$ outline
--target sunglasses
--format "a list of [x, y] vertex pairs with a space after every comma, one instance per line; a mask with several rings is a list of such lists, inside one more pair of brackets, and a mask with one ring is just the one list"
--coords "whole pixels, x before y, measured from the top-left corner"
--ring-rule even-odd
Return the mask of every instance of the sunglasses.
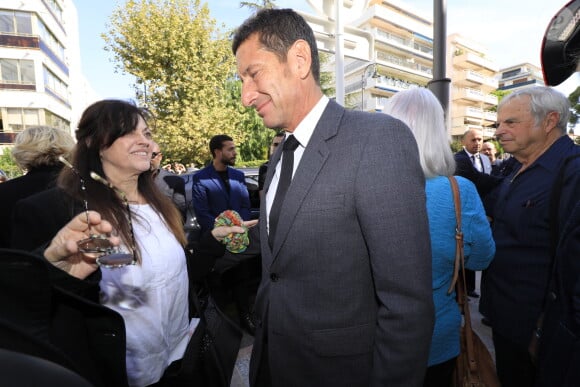
[[130, 228], [131, 242], [131, 253], [124, 252], [120, 248], [112, 246], [106, 235], [92, 233], [89, 218], [88, 196], [84, 179], [72, 164], [60, 155], [59, 160], [74, 172], [79, 179], [83, 196], [83, 202], [84, 210], [89, 231], [89, 236], [77, 242], [78, 247], [80, 252], [87, 254], [93, 254], [97, 255], [96, 262], [99, 266], [107, 268], [118, 268], [135, 264], [137, 255], [136, 252], [136, 243], [133, 230], [133, 225], [129, 203], [124, 193], [115, 187], [105, 179], [91, 170], [90, 175], [92, 179], [101, 183], [114, 190], [117, 195], [124, 201], [126, 212]]

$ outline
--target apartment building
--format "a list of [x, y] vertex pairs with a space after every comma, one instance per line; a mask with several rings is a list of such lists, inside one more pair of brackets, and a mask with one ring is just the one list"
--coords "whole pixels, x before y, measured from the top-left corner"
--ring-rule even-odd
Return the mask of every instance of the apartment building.
[[498, 89], [498, 82], [495, 78], [499, 67], [487, 56], [487, 50], [477, 43], [457, 33], [447, 37], [447, 76], [451, 79], [450, 96], [451, 101], [449, 114], [450, 128], [450, 134], [454, 140], [459, 140], [464, 132], [469, 129], [482, 129], [485, 139], [494, 136], [495, 129], [491, 126], [497, 121], [497, 115], [494, 109], [497, 105], [498, 97], [490, 93]]
[[511, 91], [527, 87], [540, 86], [545, 86], [543, 75], [541, 68], [535, 65], [528, 63], [522, 63], [499, 70], [497, 77], [499, 83], [498, 87], [500, 90]]
[[0, 148], [12, 144], [16, 134], [29, 126], [40, 125], [47, 125], [72, 131], [81, 112], [91, 98], [86, 82], [81, 74], [78, 32], [77, 12], [72, 0], [3, 0], [0, 4]]
[[[425, 87], [433, 76], [433, 27], [432, 16], [423, 14], [413, 8], [410, 1], [388, 0], [373, 0], [356, 2], [342, 1], [346, 17], [344, 31], [344, 73], [345, 103], [347, 107], [369, 111], [381, 111], [386, 100], [396, 92], [412, 87]], [[494, 129], [490, 127], [496, 120], [495, 108], [498, 98], [490, 93], [498, 88], [496, 77], [498, 67], [488, 56], [484, 47], [458, 34], [452, 34], [447, 39], [447, 76], [451, 79], [448, 124], [452, 139], [457, 141], [468, 128], [482, 129], [486, 138], [494, 135]], [[316, 34], [319, 50], [334, 53], [335, 44], [335, 0], [308, 1], [318, 6], [317, 15], [302, 14], [313, 28]]]
[[[432, 79], [433, 47], [432, 18], [422, 14], [409, 5], [397, 0], [369, 0], [364, 8], [360, 6], [365, 2], [344, 1], [344, 73], [345, 105], [351, 108], [369, 111], [381, 111], [386, 100], [396, 92], [412, 87], [425, 86]], [[327, 10], [326, 16], [320, 12], [316, 15], [301, 13], [314, 29], [319, 51], [334, 53], [335, 44], [334, 0], [317, 1], [324, 4], [319, 8]], [[334, 57], [331, 56], [330, 69], [334, 64]]]

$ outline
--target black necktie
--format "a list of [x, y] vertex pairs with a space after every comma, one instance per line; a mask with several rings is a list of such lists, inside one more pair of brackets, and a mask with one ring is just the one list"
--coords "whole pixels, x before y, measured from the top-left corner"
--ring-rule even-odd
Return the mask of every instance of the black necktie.
[[299, 143], [293, 135], [289, 135], [283, 144], [282, 165], [276, 193], [274, 199], [269, 216], [269, 236], [268, 240], [272, 248], [279, 216], [285, 196], [292, 179], [293, 168], [294, 150], [298, 147]]
[[472, 162], [476, 170], [480, 172], [483, 172], [483, 169], [482, 164], [479, 158], [479, 155], [473, 155], [471, 156]]

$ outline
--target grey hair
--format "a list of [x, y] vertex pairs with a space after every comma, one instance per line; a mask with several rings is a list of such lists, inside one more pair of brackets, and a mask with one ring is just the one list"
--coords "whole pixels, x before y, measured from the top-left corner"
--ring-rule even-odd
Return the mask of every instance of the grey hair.
[[450, 138], [446, 128], [443, 109], [440, 103], [430, 90], [423, 88], [412, 88], [397, 93], [389, 99], [383, 112], [389, 114], [407, 124], [414, 136], [418, 146], [421, 166], [426, 179], [438, 176], [451, 176], [455, 173], [456, 165], [450, 145]]
[[20, 168], [24, 170], [28, 170], [44, 166], [53, 166], [60, 165], [59, 156], [69, 158], [75, 145], [75, 141], [70, 133], [64, 130], [46, 126], [32, 126], [26, 128], [16, 136], [12, 153], [12, 157]]
[[566, 96], [552, 87], [538, 86], [514, 91], [503, 98], [498, 107], [499, 111], [505, 104], [514, 99], [524, 97], [530, 97], [529, 105], [536, 127], [540, 124], [550, 112], [557, 112], [559, 115], [559, 120], [556, 126], [561, 130], [562, 134], [566, 134], [567, 125], [570, 115], [570, 103]]

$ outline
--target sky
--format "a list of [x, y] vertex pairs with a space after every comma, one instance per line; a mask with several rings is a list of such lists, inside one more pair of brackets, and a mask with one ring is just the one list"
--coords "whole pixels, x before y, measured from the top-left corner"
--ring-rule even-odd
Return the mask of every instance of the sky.
[[[527, 0], [523, 2], [519, 0], [447, 0], [447, 34], [458, 32], [488, 49], [488, 55], [500, 68], [527, 62], [540, 66], [540, 52], [543, 35], [551, 19], [569, 0]], [[133, 77], [115, 72], [115, 66], [110, 53], [103, 50], [104, 42], [100, 35], [108, 30], [107, 24], [113, 10], [120, 4], [124, 4], [125, 0], [73, 0], [78, 11], [82, 70], [92, 87], [100, 98], [118, 98], [125, 99], [134, 98]], [[247, 8], [240, 8], [238, 0], [208, 0], [211, 17], [217, 20], [218, 25], [224, 24], [228, 28], [234, 28], [243, 22], [251, 13]], [[432, 16], [433, 0], [398, 0], [428, 17]], [[277, 7], [288, 7], [307, 12], [314, 13], [307, 0], [276, 0]], [[580, 74], [577, 74], [557, 88], [568, 95], [580, 84]], [[311, 0], [316, 3], [322, 0]], [[352, 0], [356, 2], [366, 0]]]

